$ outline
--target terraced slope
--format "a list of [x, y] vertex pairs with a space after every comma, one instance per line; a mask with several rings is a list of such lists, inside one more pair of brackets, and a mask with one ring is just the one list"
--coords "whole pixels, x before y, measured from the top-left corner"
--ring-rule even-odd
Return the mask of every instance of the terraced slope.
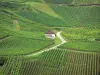
[[36, 2], [41, 2], [41, 0], [0, 0], [2, 2], [29, 2], [27, 1]]
[[23, 13], [23, 11], [17, 12], [17, 14], [23, 17], [36, 22], [39, 23], [44, 24], [42, 25], [53, 26], [58, 26], [56, 25], [61, 26], [59, 25], [64, 24], [65, 26], [65, 22], [62, 20], [58, 18], [56, 18], [47, 14], [44, 13], [38, 10], [37, 13], [33, 12], [28, 12], [24, 11]]
[[[46, 39], [44, 34], [49, 28], [45, 26], [42, 26], [41, 24], [33, 22], [29, 20], [24, 18], [17, 15], [11, 11], [5, 9], [5, 10], [2, 9], [0, 13], [0, 32], [1, 30], [0, 35], [0, 55], [8, 55], [23, 54], [27, 54], [29, 53], [38, 51], [48, 46], [49, 46], [54, 43], [54, 40], [52, 40]], [[39, 47], [37, 46], [42, 45]], [[17, 21], [17, 23], [15, 22]], [[16, 19], [17, 17], [17, 20]], [[38, 34], [40, 35], [37, 35]], [[26, 46], [28, 47], [25, 47]]]
[[30, 12], [24, 11], [23, 13], [23, 10], [15, 12], [19, 15], [30, 20], [46, 25], [51, 26], [58, 27], [56, 26], [69, 27], [80, 27], [84, 26], [86, 27], [93, 26], [91, 27], [99, 26], [100, 24], [99, 19], [100, 21], [99, 15], [100, 15], [99, 11], [100, 13], [100, 7], [98, 6], [69, 6], [61, 4], [50, 4], [38, 3], [31, 2], [29, 3], [27, 2], [26, 4], [30, 4], [30, 8], [31, 10]]
[[43, 49], [44, 48], [45, 48], [51, 45], [52, 44], [53, 44], [52, 40], [45, 40], [47, 39], [43, 40], [38, 40], [40, 39], [35, 40], [34, 38], [30, 38], [20, 37], [12, 36], [14, 37], [10, 37], [2, 41], [0, 41], [0, 55], [13, 55], [20, 54], [18, 55], [23, 54], [27, 54], [35, 52]]
[[52, 16], [52, 17], [61, 18], [49, 5], [45, 3], [33, 2], [27, 2], [24, 4], [29, 4], [31, 9], [32, 7], [33, 9], [32, 10], [38, 13], [39, 12], [34, 9], [36, 9], [42, 12]]
[[92, 26], [92, 27], [95, 26], [100, 26], [100, 21], [99, 23], [100, 17], [99, 18], [100, 12], [99, 14], [100, 10], [100, 7], [98, 6], [80, 6], [72, 7], [74, 6], [70, 7], [72, 6], [60, 5], [51, 5], [52, 9], [54, 9], [55, 12], [59, 14], [58, 15], [62, 17], [62, 19], [63, 17], [66, 22], [66, 25], [61, 25], [62, 27], [69, 26], [87, 26], [85, 27]]
[[99, 4], [100, 2], [99, 0], [43, 0], [48, 3], [61, 4]]
[[70, 4], [74, 1], [72, 0], [43, 0], [47, 3], [51, 3], [56, 4]]
[[100, 4], [100, 0], [73, 0], [73, 2], [71, 3], [78, 4]]
[[78, 6], [71, 6], [64, 4], [50, 4], [35, 2], [26, 2], [24, 3], [18, 3], [21, 5], [11, 5], [14, 7], [10, 7], [9, 5], [9, 9], [14, 9], [12, 10], [16, 12], [15, 13], [19, 14], [18, 15], [30, 20], [41, 24], [49, 26], [54, 26], [54, 27], [58, 26], [67, 27], [73, 26], [71, 27], [76, 26], [86, 26], [84, 27], [93, 26], [99, 26], [100, 24], [99, 19], [100, 21], [99, 15], [100, 15], [99, 11], [100, 13], [100, 6], [96, 5], [98, 6], [94, 5], [96, 6], [83, 6], [85, 5], [81, 6], [82, 5]]
[[[0, 56], [4, 55], [8, 56], [9, 55], [11, 57], [7, 57], [8, 59], [1, 68], [1, 65], [0, 68], [0, 75], [100, 75], [100, 47], [100, 42], [96, 39], [100, 40], [100, 31], [99, 33], [100, 27], [100, 16], [99, 18], [100, 12], [100, 6], [96, 5], [88, 6], [84, 6], [84, 4], [96, 4], [100, 2], [99, 0], [20, 0], [22, 1], [18, 0], [17, 1], [13, 0], [0, 0], [4, 2], [3, 6], [1, 2], [0, 3], [1, 7], [0, 8]], [[43, 49], [44, 48], [50, 46], [50, 45], [55, 43], [54, 40], [46, 39], [44, 36], [44, 32], [52, 28], [46, 27], [48, 26], [55, 27], [59, 27], [58, 29], [62, 28], [63, 33], [62, 34], [66, 40], [68, 40], [69, 41], [58, 48], [53, 50], [47, 51], [42, 52], [40, 51], [40, 55], [34, 54], [34, 52], [36, 52]], [[33, 53], [33, 54], [32, 57], [23, 56], [31, 53]], [[68, 29], [65, 27], [74, 27]], [[62, 27], [66, 28], [65, 31]], [[37, 3], [38, 1], [42, 3]], [[82, 6], [79, 4], [83, 4]], [[15, 55], [17, 56], [12, 56]]]
[[1, 2], [9, 2], [7, 1], [12, 2], [36, 2], [43, 3], [56, 4], [100, 4], [100, 0], [16, 0], [18, 1], [14, 0], [1, 0]]

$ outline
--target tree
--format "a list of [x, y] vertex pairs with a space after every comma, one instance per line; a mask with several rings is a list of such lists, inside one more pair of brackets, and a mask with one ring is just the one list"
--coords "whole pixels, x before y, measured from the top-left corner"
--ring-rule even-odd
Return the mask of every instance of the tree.
[[2, 57], [0, 57], [0, 66], [3, 66], [6, 60], [6, 58]]

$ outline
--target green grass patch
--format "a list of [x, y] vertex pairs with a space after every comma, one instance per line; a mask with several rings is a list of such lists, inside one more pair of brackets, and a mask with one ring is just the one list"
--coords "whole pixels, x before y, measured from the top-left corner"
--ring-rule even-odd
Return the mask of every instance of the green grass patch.
[[63, 33], [62, 31], [62, 35], [63, 37], [64, 35], [65, 39], [84, 39], [88, 40], [93, 41], [97, 38], [100, 38], [100, 34], [99, 36], [100, 32], [100, 28], [88, 27], [89, 28], [84, 27], [80, 28], [82, 27], [76, 28], [78, 27], [69, 28], [71, 27], [67, 28], [64, 28], [62, 29]]
[[22, 54], [26, 54], [34, 52], [41, 50], [46, 47], [54, 43], [52, 42], [54, 41], [48, 40], [35, 40], [32, 38], [18, 37], [9, 37], [9, 38], [2, 41], [0, 41], [0, 55], [9, 55]]
[[94, 52], [98, 51], [99, 53], [100, 49], [100, 42], [93, 41], [89, 41], [79, 40], [68, 40], [68, 42], [58, 47], [58, 48], [67, 49], [74, 50], [87, 51], [91, 51], [89, 52], [96, 51]]

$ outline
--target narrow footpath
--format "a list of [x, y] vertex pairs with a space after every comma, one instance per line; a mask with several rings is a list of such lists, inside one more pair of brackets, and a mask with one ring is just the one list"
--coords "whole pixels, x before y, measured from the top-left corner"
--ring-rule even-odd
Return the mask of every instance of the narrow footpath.
[[38, 55], [46, 51], [51, 51], [49, 50], [55, 49], [59, 46], [67, 42], [68, 41], [65, 41], [63, 37], [62, 38], [61, 33], [62, 31], [58, 32], [57, 32], [56, 36], [57, 34], [57, 36], [61, 41], [61, 43], [53, 47], [40, 51], [38, 51], [38, 52], [27, 55], [28, 56], [33, 56]]

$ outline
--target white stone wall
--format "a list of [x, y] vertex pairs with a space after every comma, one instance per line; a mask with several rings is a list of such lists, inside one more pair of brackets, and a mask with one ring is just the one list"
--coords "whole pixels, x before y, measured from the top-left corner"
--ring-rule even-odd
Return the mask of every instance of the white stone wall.
[[55, 37], [55, 34], [45, 34], [45, 37], [48, 38], [55, 39], [56, 35]]

